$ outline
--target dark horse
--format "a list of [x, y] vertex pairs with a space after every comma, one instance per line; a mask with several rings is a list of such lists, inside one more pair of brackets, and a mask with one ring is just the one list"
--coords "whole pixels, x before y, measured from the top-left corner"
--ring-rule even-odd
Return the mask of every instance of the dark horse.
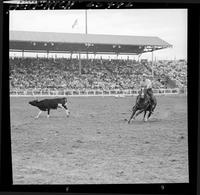
[[[132, 114], [128, 122], [129, 124], [132, 118], [135, 119], [135, 117], [137, 117], [140, 113], [144, 112], [144, 115], [143, 120], [146, 121], [147, 121], [153, 112], [157, 104], [157, 100], [156, 100], [155, 96], [152, 95], [152, 100], [154, 101], [151, 101], [150, 97], [146, 91], [146, 94], [144, 90], [141, 90], [139, 93], [139, 94], [136, 99], [136, 103], [134, 107], [132, 109]], [[145, 117], [148, 110], [149, 113], [147, 119]], [[145, 94], [142, 94], [143, 93]]]

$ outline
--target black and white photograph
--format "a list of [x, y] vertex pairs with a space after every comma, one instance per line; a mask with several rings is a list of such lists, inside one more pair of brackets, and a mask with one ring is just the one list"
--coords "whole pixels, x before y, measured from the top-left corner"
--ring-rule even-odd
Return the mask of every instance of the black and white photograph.
[[189, 183], [188, 142], [187, 73], [187, 25], [188, 9], [75, 9], [73, 10], [9, 10], [9, 81], [10, 103], [11, 137], [13, 184], [132, 184], [181, 183]]

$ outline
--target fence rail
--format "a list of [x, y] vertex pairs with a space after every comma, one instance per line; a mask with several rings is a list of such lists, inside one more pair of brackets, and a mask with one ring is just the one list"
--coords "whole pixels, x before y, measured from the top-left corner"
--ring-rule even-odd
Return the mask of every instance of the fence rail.
[[[134, 89], [136, 90], [131, 89], [125, 90], [62, 90], [38, 89], [30, 90], [26, 89], [28, 90], [10, 90], [10, 96], [12, 97], [16, 97], [39, 96], [137, 96], [138, 94], [139, 89]], [[153, 89], [154, 94], [157, 95], [164, 95], [187, 94], [187, 90], [186, 88], [182, 89], [177, 88], [175, 89]]]

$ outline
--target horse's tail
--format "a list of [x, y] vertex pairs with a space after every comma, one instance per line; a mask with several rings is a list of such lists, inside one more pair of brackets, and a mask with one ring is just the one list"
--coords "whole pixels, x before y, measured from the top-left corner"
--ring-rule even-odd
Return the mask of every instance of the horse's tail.
[[152, 108], [152, 111], [154, 111], [154, 109], [155, 109], [157, 105], [157, 101], [154, 95], [152, 98], [152, 100], [153, 100], [151, 104]]
[[152, 111], [154, 111], [155, 107], [156, 109], [157, 104], [157, 100], [155, 99], [154, 98], [154, 103]]

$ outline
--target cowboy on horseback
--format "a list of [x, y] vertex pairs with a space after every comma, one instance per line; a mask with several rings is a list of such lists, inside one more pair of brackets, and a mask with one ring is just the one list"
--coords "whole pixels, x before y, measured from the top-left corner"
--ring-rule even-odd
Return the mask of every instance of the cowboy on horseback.
[[[144, 112], [144, 115], [143, 120], [146, 121], [147, 121], [153, 112], [157, 104], [157, 100], [156, 99], [154, 95], [153, 97], [152, 83], [150, 79], [147, 79], [147, 75], [143, 74], [142, 76], [142, 80], [140, 84], [141, 85], [141, 89], [139, 92], [139, 94], [136, 99], [136, 103], [134, 107], [133, 105], [132, 112], [132, 113], [129, 120], [128, 121], [129, 124], [132, 118], [135, 119], [140, 113]], [[148, 116], [145, 118], [147, 111], [149, 112]]]
[[150, 99], [152, 100], [153, 91], [152, 88], [152, 83], [150, 79], [148, 79], [146, 74], [143, 74], [142, 76], [142, 80], [140, 84], [141, 85], [141, 89], [144, 89], [144, 93], [145, 97], [147, 95], [149, 95]]
[[[149, 77], [145, 74], [142, 75], [142, 80], [140, 84], [141, 86], [141, 91], [143, 88], [144, 92], [144, 96], [148, 95], [152, 104], [154, 103], [153, 95], [152, 84], [151, 80], [146, 77]], [[153, 113], [153, 110], [152, 111]]]

